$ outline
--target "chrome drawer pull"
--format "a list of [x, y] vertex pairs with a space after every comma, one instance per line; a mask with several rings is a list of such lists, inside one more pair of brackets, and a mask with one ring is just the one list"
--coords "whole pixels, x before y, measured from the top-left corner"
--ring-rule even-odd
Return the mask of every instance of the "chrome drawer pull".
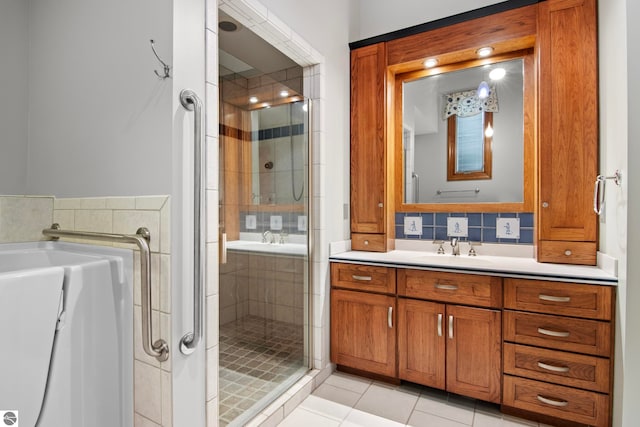
[[352, 275], [352, 277], [354, 280], [363, 281], [371, 281], [373, 277], [367, 276]]
[[558, 407], [565, 407], [567, 406], [569, 402], [567, 401], [550, 399], [540, 395], [537, 395], [537, 399], [541, 402], [550, 405]]
[[442, 313], [438, 313], [437, 318], [437, 329], [438, 337], [442, 337], [442, 325], [443, 315]]
[[544, 363], [545, 362], [537, 362], [537, 365], [539, 368], [554, 372], [565, 373], [569, 372], [570, 368], [563, 366], [556, 366]]
[[388, 309], [388, 326], [389, 328], [393, 328], [393, 321], [392, 316], [393, 312], [393, 308], [391, 305]]
[[433, 286], [437, 289], [446, 290], [457, 290], [458, 288], [459, 287], [455, 285], [437, 284], [437, 283]]
[[565, 331], [555, 331], [542, 328], [538, 328], [537, 330], [539, 334], [548, 335], [548, 336], [566, 338], [570, 336], [570, 333]]
[[454, 338], [454, 317], [453, 315], [449, 315], [449, 319], [448, 328], [449, 338], [452, 339]]
[[571, 298], [569, 297], [562, 297], [547, 295], [543, 294], [539, 294], [539, 299], [544, 301], [555, 302], [570, 302]]

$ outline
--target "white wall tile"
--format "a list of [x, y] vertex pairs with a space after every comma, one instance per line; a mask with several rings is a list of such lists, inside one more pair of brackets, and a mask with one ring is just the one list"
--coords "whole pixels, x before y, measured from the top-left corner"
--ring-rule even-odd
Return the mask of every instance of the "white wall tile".
[[144, 196], [140, 197], [135, 197], [135, 210], [160, 210], [168, 200], [168, 196]]
[[[113, 229], [113, 220], [112, 211], [106, 210], [86, 209], [88, 210], [76, 210], [74, 223], [76, 231], [101, 232], [106, 233], [111, 233]], [[128, 233], [134, 234], [135, 230]]]
[[135, 381], [134, 390], [135, 408], [136, 412], [153, 421], [160, 424], [162, 423], [162, 418], [161, 409], [162, 405], [161, 386], [161, 370], [140, 361], [135, 361], [134, 366], [134, 371]]
[[[139, 227], [147, 227], [151, 234], [151, 240], [149, 245], [152, 252], [159, 252], [160, 248], [160, 212], [156, 211], [121, 210], [113, 211], [113, 233], [134, 234]], [[78, 215], [76, 215], [76, 221], [78, 221]]]
[[105, 208], [114, 210], [117, 209], [127, 209], [131, 210], [136, 208], [136, 203], [135, 198], [131, 197], [109, 197], [105, 199]]
[[206, 372], [207, 377], [206, 384], [206, 398], [208, 402], [218, 396], [218, 376], [219, 354], [219, 346], [214, 346], [214, 347], [207, 349], [206, 354], [206, 363], [207, 367]]
[[161, 372], [162, 402], [162, 427], [170, 427], [173, 425], [172, 420], [173, 411], [172, 398], [172, 378], [170, 372], [163, 371]]

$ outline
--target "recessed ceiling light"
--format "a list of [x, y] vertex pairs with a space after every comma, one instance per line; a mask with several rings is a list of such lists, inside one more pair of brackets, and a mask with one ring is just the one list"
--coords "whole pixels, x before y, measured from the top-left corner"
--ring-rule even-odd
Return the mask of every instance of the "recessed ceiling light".
[[284, 98], [288, 96], [289, 96], [289, 92], [287, 90], [283, 90], [280, 92], [280, 96]]
[[264, 108], [271, 108], [271, 105], [268, 103], [263, 103], [262, 106]]
[[428, 58], [430, 59], [425, 60], [424, 65], [425, 67], [430, 68], [431, 68], [438, 64], [438, 63], [437, 59], [433, 58]]
[[249, 98], [249, 102], [252, 104], [254, 104], [258, 102], [258, 98], [254, 96], [252, 96]]
[[479, 49], [475, 52], [481, 57], [486, 57], [490, 55], [493, 51], [493, 48], [491, 47], [483, 47]]
[[501, 80], [506, 74], [506, 70], [503, 68], [494, 68], [489, 74], [490, 79], [493, 80]]

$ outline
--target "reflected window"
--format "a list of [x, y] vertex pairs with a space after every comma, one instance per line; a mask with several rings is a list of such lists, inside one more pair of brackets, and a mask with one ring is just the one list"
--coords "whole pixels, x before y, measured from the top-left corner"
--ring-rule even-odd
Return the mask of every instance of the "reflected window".
[[448, 119], [448, 130], [447, 134], [448, 146], [448, 160], [447, 177], [448, 181], [466, 180], [491, 179], [492, 153], [491, 147], [493, 123], [493, 112], [485, 112], [467, 116], [452, 115]]

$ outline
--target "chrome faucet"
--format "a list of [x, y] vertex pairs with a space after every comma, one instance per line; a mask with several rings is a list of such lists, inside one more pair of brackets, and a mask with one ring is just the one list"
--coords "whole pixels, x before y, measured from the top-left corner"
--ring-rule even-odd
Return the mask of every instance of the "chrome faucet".
[[267, 230], [263, 232], [262, 237], [262, 243], [271, 243], [271, 244], [275, 242], [275, 239], [273, 233], [269, 230]]
[[451, 240], [452, 251], [452, 255], [457, 256], [455, 255], [460, 255], [460, 251], [459, 242], [458, 238], [453, 237]]

